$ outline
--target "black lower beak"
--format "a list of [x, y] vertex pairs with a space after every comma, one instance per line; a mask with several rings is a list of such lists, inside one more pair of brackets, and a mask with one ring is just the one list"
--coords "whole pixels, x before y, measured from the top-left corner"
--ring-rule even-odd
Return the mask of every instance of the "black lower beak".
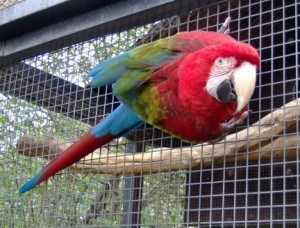
[[231, 103], [237, 101], [237, 96], [232, 83], [230, 80], [226, 79], [218, 86], [217, 91], [217, 97], [219, 101], [226, 103]]

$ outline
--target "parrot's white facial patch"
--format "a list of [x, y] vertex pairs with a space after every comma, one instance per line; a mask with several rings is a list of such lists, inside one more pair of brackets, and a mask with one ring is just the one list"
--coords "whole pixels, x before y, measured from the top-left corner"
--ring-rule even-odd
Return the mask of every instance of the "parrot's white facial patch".
[[211, 69], [209, 78], [206, 85], [206, 89], [211, 96], [218, 100], [217, 90], [221, 83], [225, 80], [230, 80], [232, 76], [232, 73], [237, 61], [234, 57], [220, 57], [215, 60], [214, 64]]
[[228, 57], [226, 58], [217, 58], [214, 63], [213, 67], [211, 69], [210, 75], [206, 85], [206, 89], [211, 96], [223, 103], [237, 102], [237, 108], [233, 114], [235, 114], [242, 110], [248, 103], [254, 91], [256, 80], [256, 66], [246, 61], [242, 62], [237, 68], [236, 66], [237, 60], [233, 57]]

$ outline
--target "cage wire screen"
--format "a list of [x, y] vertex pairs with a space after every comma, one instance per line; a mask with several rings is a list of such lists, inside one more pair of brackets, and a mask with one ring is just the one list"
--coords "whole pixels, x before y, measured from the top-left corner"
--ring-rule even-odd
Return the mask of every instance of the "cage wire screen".
[[[0, 227], [163, 227], [260, 226], [299, 226], [299, 206], [298, 105], [299, 2], [295, 0], [279, 1], [247, 1], [241, 0], [220, 2], [147, 24], [75, 44], [65, 48], [33, 57], [12, 65], [2, 67], [0, 78], [0, 173]], [[254, 94], [249, 105], [251, 114], [244, 124], [233, 132], [223, 141], [212, 144], [190, 145], [145, 124], [133, 133], [112, 141], [82, 160], [57, 174], [31, 191], [22, 195], [17, 194], [19, 187], [35, 174], [48, 162], [119, 105], [119, 101], [113, 94], [110, 85], [93, 90], [88, 85], [87, 73], [100, 62], [135, 47], [182, 31], [203, 30], [216, 31], [230, 14], [230, 35], [257, 48], [262, 59]]]
[[13, 5], [18, 3], [22, 1], [25, 1], [23, 0], [2, 0], [4, 1], [0, 1], [0, 9], [6, 8]]

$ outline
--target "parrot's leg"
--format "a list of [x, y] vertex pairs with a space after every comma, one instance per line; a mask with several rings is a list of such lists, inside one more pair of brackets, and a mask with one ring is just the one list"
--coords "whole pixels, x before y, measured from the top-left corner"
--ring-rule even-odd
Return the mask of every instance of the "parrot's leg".
[[230, 21], [231, 23], [231, 18], [229, 17], [227, 17], [225, 21], [217, 32], [220, 33], [229, 34], [230, 30], [229, 27]]
[[227, 136], [230, 131], [234, 130], [243, 123], [245, 119], [249, 116], [250, 111], [246, 111], [238, 118], [233, 118], [231, 119], [227, 122], [222, 124], [223, 130], [223, 134], [217, 138], [210, 141], [208, 142], [212, 144], [218, 142], [222, 140]]
[[235, 129], [243, 123], [245, 119], [249, 116], [249, 111], [245, 111], [239, 118], [234, 118], [230, 119], [227, 123], [223, 123], [222, 125], [225, 132], [230, 132], [230, 131]]

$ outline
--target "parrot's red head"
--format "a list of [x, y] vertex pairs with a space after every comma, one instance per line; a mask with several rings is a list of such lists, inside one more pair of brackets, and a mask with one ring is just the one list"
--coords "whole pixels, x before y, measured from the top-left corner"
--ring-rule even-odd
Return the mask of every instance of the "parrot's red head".
[[[226, 35], [215, 33], [218, 37], [218, 44], [214, 43], [208, 39], [203, 42], [207, 46], [188, 55], [182, 63], [180, 67], [179, 78], [179, 96], [183, 105], [191, 110], [196, 115], [201, 113], [203, 116], [203, 111], [218, 121], [224, 121], [238, 113], [246, 107], [254, 91], [256, 78], [256, 72], [259, 66], [260, 59], [256, 49], [249, 45], [235, 40]], [[221, 110], [225, 112], [215, 114]], [[203, 106], [207, 106], [206, 110]]]

